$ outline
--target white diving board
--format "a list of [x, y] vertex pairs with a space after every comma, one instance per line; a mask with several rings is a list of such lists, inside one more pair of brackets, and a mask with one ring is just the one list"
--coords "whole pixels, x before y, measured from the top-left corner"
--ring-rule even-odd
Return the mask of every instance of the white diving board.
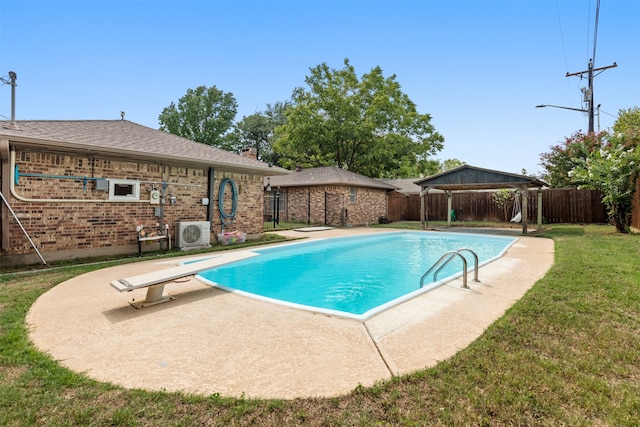
[[253, 257], [260, 254], [248, 251], [241, 252], [218, 255], [193, 262], [121, 279], [115, 280], [110, 283], [112, 287], [121, 292], [127, 292], [142, 288], [147, 288], [147, 293], [144, 301], [138, 302], [129, 302], [135, 308], [142, 308], [173, 300], [174, 297], [167, 295], [163, 295], [165, 284], [181, 278], [194, 275], [202, 271], [210, 269], [223, 264]]

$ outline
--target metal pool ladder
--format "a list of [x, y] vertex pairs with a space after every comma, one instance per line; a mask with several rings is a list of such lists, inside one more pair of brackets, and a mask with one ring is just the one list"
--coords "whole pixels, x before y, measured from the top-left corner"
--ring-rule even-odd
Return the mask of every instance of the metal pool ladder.
[[456, 256], [462, 259], [463, 265], [463, 281], [462, 288], [469, 288], [467, 284], [467, 262], [463, 255], [460, 252], [466, 251], [471, 253], [474, 258], [474, 282], [478, 282], [478, 256], [473, 250], [466, 248], [462, 248], [455, 251], [450, 251], [443, 254], [439, 260], [435, 263], [432, 266], [421, 278], [420, 283], [420, 288], [423, 288], [425, 278], [437, 267], [440, 266], [435, 272], [432, 280], [436, 282], [438, 273]]

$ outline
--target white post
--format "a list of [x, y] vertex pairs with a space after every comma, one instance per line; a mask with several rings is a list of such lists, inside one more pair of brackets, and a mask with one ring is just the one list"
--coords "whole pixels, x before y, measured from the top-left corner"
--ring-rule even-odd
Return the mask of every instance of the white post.
[[537, 226], [539, 230], [542, 228], [542, 189], [538, 187], [537, 198], [537, 203], [538, 207], [537, 214]]
[[429, 188], [427, 187], [428, 188], [423, 188], [420, 193], [420, 201], [421, 201], [420, 205], [421, 209], [420, 214], [421, 229], [426, 230], [428, 226], [428, 220], [425, 227], [425, 210], [426, 197], [428, 194]]
[[528, 219], [528, 192], [527, 188], [523, 188], [521, 189], [522, 201], [521, 213], [522, 223], [522, 232], [523, 234], [527, 234], [528, 230], [527, 231]]

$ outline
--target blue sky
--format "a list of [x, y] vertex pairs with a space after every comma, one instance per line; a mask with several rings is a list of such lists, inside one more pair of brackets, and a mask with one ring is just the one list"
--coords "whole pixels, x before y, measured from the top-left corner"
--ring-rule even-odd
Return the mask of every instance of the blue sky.
[[[535, 108], [539, 103], [582, 109], [580, 88], [587, 86], [587, 80], [565, 74], [586, 70], [594, 51], [594, 35], [597, 0], [451, 0], [377, 1], [367, 0], [211, 1], [101, 0], [67, 1], [0, 0], [0, 76], [6, 77], [11, 70], [17, 73], [16, 118], [26, 120], [120, 119], [120, 111], [126, 111], [126, 119], [157, 129], [160, 111], [198, 85], [212, 86], [234, 95], [239, 105], [236, 120], [265, 109], [266, 105], [289, 99], [294, 88], [302, 85], [311, 68], [323, 63], [339, 69], [347, 57], [359, 76], [380, 65], [386, 77], [393, 75], [422, 114], [430, 114], [435, 128], [445, 137], [445, 148], [436, 157], [441, 160], [454, 158], [479, 167], [518, 173], [524, 168], [530, 174], [541, 172], [538, 155], [578, 130], [588, 130], [587, 114], [556, 108]], [[618, 67], [604, 71], [594, 79], [595, 104], [601, 104], [600, 129], [611, 128], [619, 110], [640, 105], [640, 0], [601, 0], [594, 67], [604, 67], [616, 62]], [[11, 117], [9, 85], [0, 86], [0, 116], [4, 119]]]

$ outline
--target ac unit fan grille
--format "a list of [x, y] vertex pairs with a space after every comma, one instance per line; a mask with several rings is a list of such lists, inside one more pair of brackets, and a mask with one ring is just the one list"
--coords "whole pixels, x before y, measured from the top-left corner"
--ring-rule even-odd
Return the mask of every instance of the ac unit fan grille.
[[192, 224], [187, 226], [182, 230], [181, 237], [185, 243], [192, 244], [200, 241], [201, 237], [201, 228], [197, 225]]

